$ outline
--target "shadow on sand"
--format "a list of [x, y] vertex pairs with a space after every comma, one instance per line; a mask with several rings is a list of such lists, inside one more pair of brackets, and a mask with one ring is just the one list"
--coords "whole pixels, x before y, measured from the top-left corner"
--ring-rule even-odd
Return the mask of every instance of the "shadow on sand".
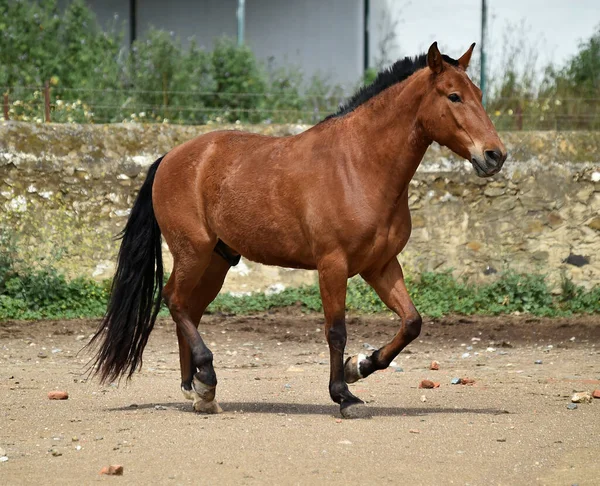
[[[279, 402], [219, 402], [225, 413], [232, 412], [258, 414], [314, 415], [340, 416], [338, 405], [303, 404]], [[508, 410], [488, 408], [455, 408], [433, 407], [429, 408], [415, 407], [381, 407], [369, 405], [369, 409], [374, 417], [379, 416], [422, 416], [436, 414], [477, 414], [492, 415], [509, 414]], [[107, 409], [111, 411], [128, 411], [150, 409], [165, 410], [175, 410], [193, 413], [191, 402], [171, 402], [167, 403], [134, 404], [127, 406]]]

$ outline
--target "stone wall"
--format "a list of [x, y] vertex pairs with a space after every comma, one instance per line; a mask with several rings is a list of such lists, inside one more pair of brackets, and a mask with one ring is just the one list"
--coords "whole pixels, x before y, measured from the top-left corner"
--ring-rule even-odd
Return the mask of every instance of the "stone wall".
[[[469, 164], [436, 145], [430, 148], [410, 187], [413, 228], [412, 238], [400, 258], [408, 272], [452, 269], [456, 276], [467, 276], [476, 281], [494, 279], [496, 273], [509, 268], [519, 271], [548, 273], [552, 281], [559, 281], [561, 273], [588, 287], [600, 283], [600, 132], [521, 132], [501, 134], [510, 154], [502, 172], [490, 179], [477, 178]], [[215, 128], [211, 126], [186, 127], [158, 125], [41, 125], [6, 122], [0, 125], [0, 233], [17, 235], [20, 255], [31, 263], [51, 262], [71, 276], [87, 275], [100, 279], [112, 276], [118, 244], [113, 238], [123, 227], [137, 190], [145, 177], [146, 167], [177, 144]], [[261, 266], [243, 261], [228, 277], [226, 289], [235, 291], [264, 290], [272, 285], [295, 285], [314, 281], [314, 273]], [[276, 135], [297, 133], [307, 127], [261, 125], [244, 127], [252, 131]], [[588, 259], [568, 259], [581, 267], [566, 262], [570, 255], [581, 255]]]

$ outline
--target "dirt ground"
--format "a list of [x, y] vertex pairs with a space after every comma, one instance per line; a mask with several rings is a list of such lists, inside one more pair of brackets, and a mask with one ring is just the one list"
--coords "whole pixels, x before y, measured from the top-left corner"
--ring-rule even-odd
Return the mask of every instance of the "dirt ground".
[[[127, 484], [326, 484], [383, 483], [436, 485], [443, 484], [503, 484], [600, 485], [600, 400], [567, 410], [572, 392], [600, 390], [600, 316], [550, 320], [527, 317], [449, 318], [425, 322], [421, 337], [397, 358], [393, 366], [351, 386], [352, 391], [367, 402], [373, 413], [373, 419], [343, 420], [328, 395], [328, 354], [321, 316], [287, 312], [249, 317], [209, 316], [200, 328], [214, 353], [219, 382], [217, 394], [225, 413], [215, 416], [197, 415], [181, 394], [176, 339], [171, 321], [160, 321], [145, 352], [144, 368], [129, 384], [102, 386], [81, 374], [90, 354], [77, 354], [97, 324], [93, 321], [0, 323], [0, 451], [9, 459], [0, 463], [0, 485], [89, 484], [100, 482]], [[348, 353], [364, 352], [368, 345], [379, 346], [392, 336], [399, 322], [387, 316], [350, 318]], [[120, 463], [125, 469], [122, 477], [99, 476], [101, 467]], [[51, 402], [46, 396], [50, 390], [67, 390], [70, 399]], [[453, 377], [474, 378], [474, 386], [451, 385]], [[441, 383], [438, 389], [418, 389], [422, 378]], [[439, 372], [428, 369], [432, 359], [440, 362]]]

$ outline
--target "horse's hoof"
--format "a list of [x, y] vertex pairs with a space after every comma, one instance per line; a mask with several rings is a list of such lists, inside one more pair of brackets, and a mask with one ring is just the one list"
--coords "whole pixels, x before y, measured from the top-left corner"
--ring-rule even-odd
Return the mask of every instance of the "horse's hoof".
[[197, 394], [202, 401], [209, 402], [213, 401], [215, 397], [216, 390], [216, 386], [210, 386], [203, 383], [195, 377], [192, 382], [192, 388], [196, 395]]
[[358, 355], [347, 359], [344, 366], [344, 376], [346, 383], [350, 384], [356, 382], [363, 377], [360, 370], [360, 364], [368, 358], [363, 354], [358, 354]]
[[195, 400], [193, 406], [194, 410], [199, 413], [212, 414], [218, 414], [224, 412], [220, 406], [216, 400], [213, 400], [209, 402], [202, 400]]
[[343, 404], [340, 408], [340, 411], [343, 418], [348, 419], [358, 419], [371, 418], [372, 416], [370, 409], [362, 402], [356, 402], [345, 406]]

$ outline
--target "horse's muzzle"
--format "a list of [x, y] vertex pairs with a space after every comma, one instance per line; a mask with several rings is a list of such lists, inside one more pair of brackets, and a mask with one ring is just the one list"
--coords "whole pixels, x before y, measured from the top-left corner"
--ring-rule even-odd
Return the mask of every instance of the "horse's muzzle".
[[500, 171], [507, 157], [507, 153], [497, 148], [490, 150], [486, 150], [483, 157], [473, 156], [471, 159], [472, 164], [476, 172], [479, 177], [489, 177], [494, 175]]

